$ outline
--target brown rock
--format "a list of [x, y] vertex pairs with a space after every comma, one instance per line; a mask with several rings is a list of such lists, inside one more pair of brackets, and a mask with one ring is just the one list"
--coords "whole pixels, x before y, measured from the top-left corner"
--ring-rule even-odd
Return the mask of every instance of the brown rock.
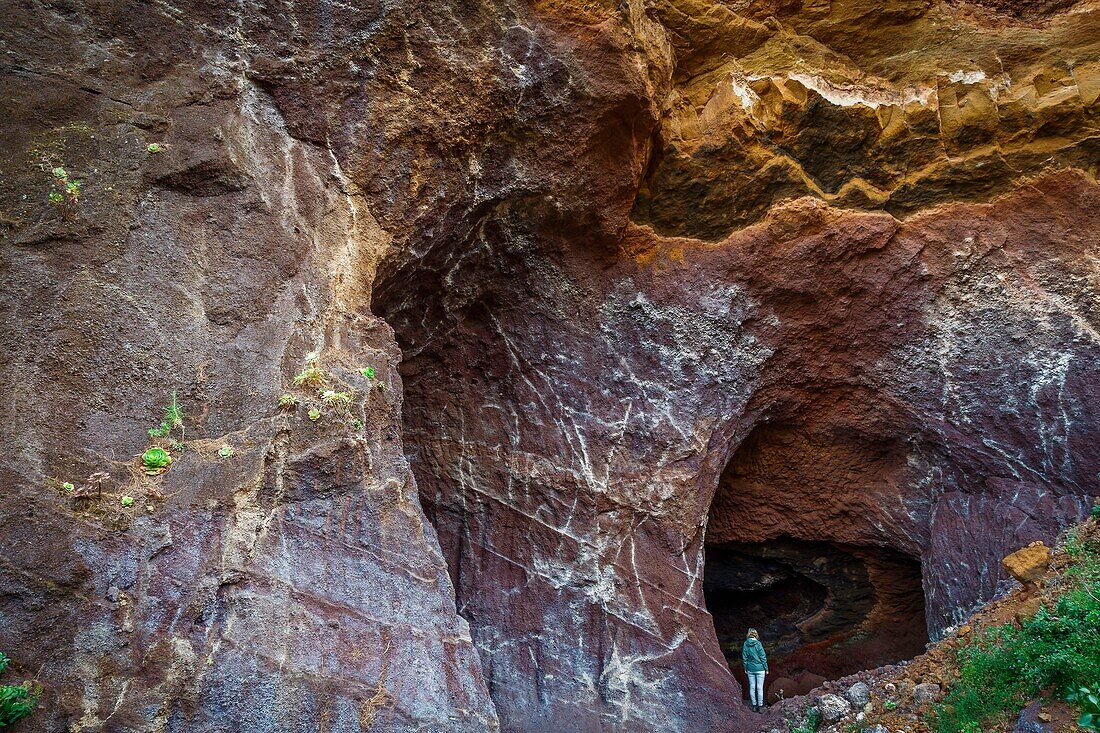
[[1005, 557], [1002, 561], [1003, 567], [1015, 578], [1023, 584], [1033, 584], [1043, 576], [1049, 566], [1050, 558], [1050, 549], [1042, 542], [1033, 542], [1027, 546]]
[[1020, 602], [1014, 612], [1014, 617], [1017, 623], [1021, 624], [1032, 617], [1042, 608], [1044, 604], [1042, 599], [1038, 597], [1030, 597]]

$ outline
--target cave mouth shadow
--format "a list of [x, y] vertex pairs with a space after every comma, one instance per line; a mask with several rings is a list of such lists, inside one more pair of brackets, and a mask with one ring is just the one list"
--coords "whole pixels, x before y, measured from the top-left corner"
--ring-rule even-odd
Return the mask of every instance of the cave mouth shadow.
[[757, 628], [770, 660], [766, 691], [769, 702], [810, 692], [829, 680], [909, 659], [923, 652], [928, 641], [919, 561], [885, 548], [782, 538], [759, 543], [726, 543], [705, 545], [704, 602], [712, 617], [717, 637], [731, 671], [747, 689], [739, 653], [748, 628]]

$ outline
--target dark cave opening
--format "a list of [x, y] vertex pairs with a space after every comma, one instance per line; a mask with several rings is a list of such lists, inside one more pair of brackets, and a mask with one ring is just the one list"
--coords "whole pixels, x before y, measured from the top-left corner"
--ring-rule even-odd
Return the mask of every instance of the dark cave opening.
[[739, 654], [748, 628], [756, 627], [769, 655], [769, 674], [765, 685], [769, 701], [807, 693], [829, 680], [911, 658], [922, 652], [928, 640], [919, 562], [886, 548], [781, 539], [764, 542], [707, 544], [704, 575], [704, 597], [720, 645], [732, 672], [746, 687]]

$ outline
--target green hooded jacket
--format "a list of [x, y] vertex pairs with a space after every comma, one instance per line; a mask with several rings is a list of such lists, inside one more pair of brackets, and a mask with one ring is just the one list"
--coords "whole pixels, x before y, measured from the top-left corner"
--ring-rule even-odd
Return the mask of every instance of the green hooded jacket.
[[754, 638], [747, 638], [743, 645], [742, 652], [742, 659], [744, 668], [746, 672], [768, 672], [768, 667], [766, 655], [763, 646], [759, 640]]

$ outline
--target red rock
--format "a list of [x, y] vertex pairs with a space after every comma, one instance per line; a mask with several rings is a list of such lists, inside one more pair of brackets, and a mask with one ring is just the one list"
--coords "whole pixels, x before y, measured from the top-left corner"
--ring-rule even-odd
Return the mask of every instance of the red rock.
[[[313, 3], [278, 9], [199, 2], [142, 6], [114, 0], [90, 5], [15, 3], [5, 9], [0, 204], [4, 265], [1, 368], [7, 397], [0, 464], [1, 649], [41, 677], [45, 697], [31, 724], [46, 730], [324, 730], [739, 731], [751, 725], [702, 598], [706, 545], [786, 539], [851, 547], [866, 559], [883, 547], [921, 566], [928, 630], [935, 637], [998, 589], [1003, 555], [1033, 539], [1047, 540], [1089, 510], [1088, 486], [1100, 470], [1096, 317], [1100, 195], [1095, 168], [1098, 54], [1092, 14], [1031, 3], [895, 6], [854, 19], [842, 8], [685, 3]], [[130, 480], [171, 390], [182, 398], [189, 443], [152, 488]], [[868, 624], [904, 614], [900, 579], [868, 559]], [[357, 390], [347, 414], [291, 382], [313, 350], [338, 387]], [[100, 471], [105, 502], [56, 490]], [[61, 196], [55, 166], [81, 184], [78, 202]], [[277, 408], [288, 391], [302, 404]]]

